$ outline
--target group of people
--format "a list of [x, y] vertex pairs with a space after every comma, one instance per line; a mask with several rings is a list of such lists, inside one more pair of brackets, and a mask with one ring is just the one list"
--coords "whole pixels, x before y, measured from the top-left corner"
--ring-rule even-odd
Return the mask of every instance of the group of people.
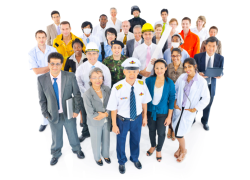
[[[181, 20], [182, 32], [177, 32], [178, 20], [173, 18], [168, 22], [168, 9], [161, 9], [162, 20], [155, 23], [154, 27], [139, 16], [141, 12], [139, 6], [133, 6], [130, 11], [134, 18], [122, 22], [116, 18], [117, 12], [116, 8], [110, 8], [111, 17], [109, 21], [106, 15], [102, 14], [99, 19], [100, 24], [93, 28], [92, 23], [87, 21], [83, 22], [81, 26], [83, 34], [77, 38], [71, 31], [71, 27], [68, 21], [60, 22], [60, 15], [58, 11], [52, 11], [51, 18], [55, 22], [47, 27], [47, 32], [39, 30], [34, 34], [38, 44], [29, 53], [29, 61], [30, 67], [38, 77], [37, 81], [42, 123], [39, 129], [42, 133], [49, 123], [52, 134], [51, 159], [50, 164], [55, 165], [62, 154], [61, 150], [63, 145], [63, 126], [65, 127], [72, 150], [82, 160], [85, 156], [80, 145], [86, 138], [90, 137], [95, 161], [98, 165], [103, 166], [101, 155], [106, 163], [111, 163], [110, 154], [110, 132], [113, 131], [117, 136], [116, 149], [120, 173], [125, 173], [125, 164], [127, 160], [125, 149], [127, 135], [130, 131], [130, 159], [138, 169], [143, 168], [139, 160], [141, 128], [148, 125], [151, 146], [145, 154], [150, 157], [156, 150], [156, 158], [159, 163], [162, 159], [161, 151], [166, 137], [173, 141], [177, 139], [179, 143], [179, 148], [174, 154], [178, 162], [182, 162], [187, 154], [184, 137], [191, 129], [198, 111], [204, 111], [201, 120], [204, 130], [209, 130], [208, 122], [210, 111], [216, 88], [216, 80], [221, 78], [223, 74], [217, 77], [208, 77], [204, 74], [207, 68], [223, 68], [224, 58], [221, 54], [221, 42], [215, 37], [219, 29], [213, 25], [208, 32], [205, 28], [206, 20], [204, 16], [199, 16], [194, 29], [190, 29], [191, 25], [191, 18], [185, 17]], [[157, 58], [151, 58], [167, 26], [173, 27], [170, 34]], [[68, 115], [66, 101], [73, 97], [73, 115], [70, 119]], [[82, 131], [79, 138], [76, 127], [76, 118], [80, 112], [80, 124]], [[153, 69], [150, 73], [147, 68], [152, 63]], [[168, 126], [168, 131], [166, 136], [166, 126]], [[158, 136], [156, 140], [156, 131]]]

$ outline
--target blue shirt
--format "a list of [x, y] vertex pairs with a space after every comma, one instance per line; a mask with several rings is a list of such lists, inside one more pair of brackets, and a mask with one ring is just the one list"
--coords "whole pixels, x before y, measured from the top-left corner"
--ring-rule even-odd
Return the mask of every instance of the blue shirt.
[[[111, 45], [108, 44], [106, 40], [104, 43], [105, 58], [114, 54], [113, 53], [111, 50]], [[98, 61], [102, 62], [102, 53], [101, 55], [102, 49], [100, 44], [99, 49], [99, 54]], [[121, 54], [124, 55], [124, 50], [123, 48]]]
[[57, 51], [54, 47], [47, 45], [46, 46], [45, 53], [42, 52], [38, 47], [39, 46], [36, 46], [32, 49], [30, 50], [28, 54], [29, 56], [29, 67], [31, 71], [32, 69], [33, 68], [39, 68], [48, 66], [48, 55], [53, 52], [57, 52]]
[[[167, 64], [168, 64], [172, 63], [171, 54], [171, 48], [168, 48], [164, 53], [163, 57], [165, 60]], [[186, 50], [182, 49], [184, 50], [181, 52], [182, 57], [181, 58], [181, 62], [183, 63], [185, 59], [190, 57]]]

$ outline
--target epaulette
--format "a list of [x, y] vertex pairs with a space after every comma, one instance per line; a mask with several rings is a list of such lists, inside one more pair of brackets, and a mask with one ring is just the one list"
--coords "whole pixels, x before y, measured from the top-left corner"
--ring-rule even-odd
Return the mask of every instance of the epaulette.
[[138, 80], [138, 83], [142, 85], [144, 84], [144, 82], [140, 80]]
[[116, 87], [117, 90], [121, 89], [123, 85], [121, 84], [120, 84], [117, 86]]

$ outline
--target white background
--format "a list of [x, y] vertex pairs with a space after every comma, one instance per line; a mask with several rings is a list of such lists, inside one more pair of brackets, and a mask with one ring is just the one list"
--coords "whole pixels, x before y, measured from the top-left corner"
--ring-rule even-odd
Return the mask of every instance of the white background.
[[[249, 162], [250, 158], [249, 139], [249, 78], [247, 77], [249, 68], [249, 18], [249, 5], [248, 1], [221, 1], [217, 0], [203, 1], [199, 0], [195, 1], [188, 0], [168, 1], [86, 1], [65, 0], [57, 1], [48, 0], [38, 1], [6, 1], [1, 3], [1, 44], [1, 114], [1, 149], [0, 158], [1, 168], [0, 179], [30, 179], [34, 180], [67, 179], [133, 179], [137, 178], [146, 179], [249, 179]], [[35, 32], [40, 29], [46, 30], [46, 26], [53, 23], [50, 14], [54, 10], [58, 10], [61, 15], [61, 21], [66, 20], [71, 23], [73, 35], [81, 36], [81, 22], [90, 21], [95, 27], [98, 23], [100, 14], [106, 14], [110, 17], [109, 11], [110, 7], [116, 7], [118, 11], [117, 18], [123, 21], [132, 18], [130, 6], [137, 4], [141, 10], [141, 17], [152, 24], [161, 19], [160, 12], [161, 8], [167, 8], [169, 12], [168, 22], [171, 18], [176, 18], [179, 23], [178, 30], [181, 30], [180, 21], [185, 16], [192, 18], [192, 27], [194, 27], [198, 16], [203, 15], [207, 18], [206, 29], [214, 25], [219, 28], [218, 38], [222, 41], [223, 55], [225, 59], [225, 66], [224, 77], [217, 81], [216, 93], [209, 120], [210, 131], [204, 131], [200, 122], [201, 112], [197, 116], [197, 121], [185, 138], [188, 152], [185, 160], [181, 163], [177, 163], [173, 155], [178, 148], [177, 140], [173, 142], [166, 138], [162, 152], [163, 159], [160, 163], [156, 161], [155, 152], [150, 158], [145, 155], [150, 146], [148, 127], [143, 128], [141, 141], [140, 160], [143, 166], [142, 170], [137, 170], [129, 160], [126, 164], [126, 173], [122, 176], [118, 170], [118, 164], [116, 156], [116, 136], [111, 132], [111, 141], [110, 156], [112, 163], [109, 165], [104, 162], [104, 166], [100, 167], [95, 163], [89, 138], [84, 141], [81, 146], [86, 158], [82, 160], [78, 159], [72, 152], [65, 131], [64, 135], [64, 146], [62, 150], [63, 154], [55, 166], [50, 166], [50, 159], [51, 133], [49, 125], [42, 134], [38, 130], [41, 122], [38, 115], [40, 111], [37, 92], [36, 75], [29, 69], [27, 55], [28, 51], [36, 45]], [[77, 126], [79, 136], [81, 130], [78, 117]], [[130, 155], [128, 144], [126, 149], [128, 160]]]

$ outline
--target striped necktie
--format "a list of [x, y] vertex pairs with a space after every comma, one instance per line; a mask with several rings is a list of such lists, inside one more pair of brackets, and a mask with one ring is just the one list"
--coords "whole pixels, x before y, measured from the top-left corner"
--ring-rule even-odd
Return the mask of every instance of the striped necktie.
[[134, 120], [135, 119], [137, 114], [136, 109], [136, 101], [134, 92], [134, 88], [132, 85], [130, 95], [130, 118]]

